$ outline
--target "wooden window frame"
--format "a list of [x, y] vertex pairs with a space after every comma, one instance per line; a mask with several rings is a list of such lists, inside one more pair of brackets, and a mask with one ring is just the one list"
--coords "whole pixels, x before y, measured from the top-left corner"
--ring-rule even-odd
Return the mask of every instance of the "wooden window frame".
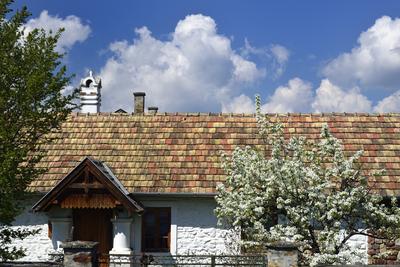
[[51, 221], [49, 219], [48, 224], [48, 238], [51, 239], [52, 239], [53, 231], [53, 226]]
[[[145, 207], [145, 212], [142, 217], [142, 222], [141, 241], [141, 251], [144, 252], [170, 252], [171, 248], [171, 208], [169, 207], [147, 207], [146, 209]], [[155, 232], [159, 235], [160, 235], [160, 222], [159, 218], [160, 214], [163, 211], [167, 211], [169, 224], [168, 226], [169, 228], [167, 239], [167, 248], [162, 248], [161, 245], [157, 248], [146, 248], [145, 245], [145, 234], [147, 229], [145, 221], [146, 215], [146, 213], [151, 212], [156, 214], [156, 227]], [[160, 239], [160, 236], [157, 238]]]

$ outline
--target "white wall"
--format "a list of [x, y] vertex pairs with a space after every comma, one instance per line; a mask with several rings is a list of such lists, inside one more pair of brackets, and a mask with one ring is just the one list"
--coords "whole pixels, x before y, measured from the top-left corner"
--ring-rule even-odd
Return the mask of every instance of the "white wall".
[[[232, 254], [234, 249], [231, 245], [232, 242], [226, 242], [225, 237], [230, 232], [218, 226], [214, 211], [216, 204], [213, 198], [170, 198], [162, 200], [147, 200], [142, 202], [145, 206], [152, 207], [171, 207], [171, 254], [185, 255], [186, 254], [212, 254], [219, 253]], [[29, 210], [39, 198], [35, 197], [26, 203], [26, 209], [13, 223], [14, 227], [23, 227], [29, 229], [39, 229], [42, 231], [37, 235], [22, 240], [15, 240], [14, 244], [26, 248], [28, 255], [20, 260], [25, 261], [45, 261], [49, 259], [48, 254], [54, 252], [52, 240], [48, 238], [48, 213], [33, 213]], [[141, 217], [135, 214], [132, 226], [131, 237], [131, 246], [136, 254], [140, 254], [141, 232]], [[69, 210], [62, 211], [54, 209], [50, 214], [51, 217], [71, 217]], [[53, 232], [57, 230], [53, 229]]]
[[[236, 238], [236, 236], [229, 231], [218, 226], [216, 217], [213, 212], [216, 206], [214, 199], [210, 198], [175, 198], [152, 200], [147, 199], [141, 201], [145, 206], [152, 207], [171, 207], [171, 254], [181, 255], [196, 254], [233, 254], [238, 250], [234, 242], [230, 242], [230, 237]], [[52, 242], [48, 237], [48, 215], [45, 213], [33, 213], [29, 210], [39, 198], [35, 197], [26, 203], [26, 210], [20, 215], [16, 219], [12, 227], [24, 227], [30, 229], [40, 229], [41, 231], [38, 235], [32, 236], [25, 239], [23, 241], [15, 240], [14, 244], [26, 248], [28, 255], [20, 260], [25, 261], [43, 261], [48, 260], [48, 254], [54, 252]], [[135, 254], [140, 254], [141, 232], [141, 217], [135, 214], [131, 231], [131, 247]], [[367, 262], [367, 238], [363, 236], [358, 236], [350, 239], [348, 242], [351, 247], [357, 247], [359, 252], [365, 256], [364, 261]], [[70, 217], [70, 210], [59, 211], [55, 210], [51, 214], [52, 217]]]
[[[192, 254], [231, 254], [235, 253], [236, 249], [231, 242], [226, 242], [225, 236], [229, 235], [230, 231], [222, 228], [217, 225], [217, 219], [214, 214], [214, 210], [216, 206], [215, 200], [211, 198], [172, 198], [168, 200], [142, 200], [141, 202], [144, 206], [151, 207], [171, 207], [171, 254], [183, 255]], [[135, 216], [132, 230], [133, 236], [131, 245], [135, 253], [140, 253], [141, 234], [141, 216]]]
[[23, 261], [45, 261], [49, 259], [48, 254], [54, 252], [52, 242], [50, 238], [48, 238], [48, 216], [44, 213], [34, 213], [30, 210], [33, 205], [38, 201], [40, 197], [38, 196], [26, 201], [26, 207], [24, 211], [17, 217], [13, 223], [13, 228], [21, 228], [32, 230], [40, 229], [40, 233], [33, 236], [29, 236], [23, 240], [18, 239], [14, 240], [13, 245], [25, 248], [27, 256], [26, 256], [18, 260]]
[[355, 251], [356, 255], [354, 259], [353, 260], [354, 263], [357, 263], [368, 264], [368, 238], [367, 236], [359, 235], [355, 235], [350, 238], [345, 244], [349, 245], [352, 250]]

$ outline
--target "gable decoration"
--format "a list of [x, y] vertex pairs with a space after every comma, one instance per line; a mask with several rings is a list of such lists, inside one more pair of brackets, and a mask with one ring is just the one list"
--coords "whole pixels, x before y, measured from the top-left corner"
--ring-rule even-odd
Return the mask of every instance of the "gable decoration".
[[58, 205], [62, 208], [73, 208], [77, 209], [82, 208], [105, 209], [110, 209], [122, 206], [130, 212], [142, 213], [144, 209], [142, 205], [129, 196], [129, 193], [107, 165], [101, 161], [86, 157], [68, 174], [57, 184], [42, 198], [31, 208], [34, 212], [47, 211], [53, 205]]

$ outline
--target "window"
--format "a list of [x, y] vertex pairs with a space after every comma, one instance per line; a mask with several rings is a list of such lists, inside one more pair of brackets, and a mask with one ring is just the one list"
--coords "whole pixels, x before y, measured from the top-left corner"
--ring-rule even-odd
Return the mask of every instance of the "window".
[[146, 208], [143, 216], [142, 223], [142, 252], [170, 252], [170, 240], [171, 218], [171, 208]]

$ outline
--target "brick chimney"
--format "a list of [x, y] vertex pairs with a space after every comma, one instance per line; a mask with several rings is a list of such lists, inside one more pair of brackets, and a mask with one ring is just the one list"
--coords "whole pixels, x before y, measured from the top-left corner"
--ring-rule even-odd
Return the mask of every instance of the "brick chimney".
[[145, 101], [145, 93], [143, 92], [134, 92], [134, 113], [137, 114], [142, 114], [144, 113]]
[[94, 78], [91, 70], [89, 76], [81, 80], [80, 87], [80, 95], [81, 113], [96, 113], [100, 112], [101, 100], [101, 79], [98, 77]]

